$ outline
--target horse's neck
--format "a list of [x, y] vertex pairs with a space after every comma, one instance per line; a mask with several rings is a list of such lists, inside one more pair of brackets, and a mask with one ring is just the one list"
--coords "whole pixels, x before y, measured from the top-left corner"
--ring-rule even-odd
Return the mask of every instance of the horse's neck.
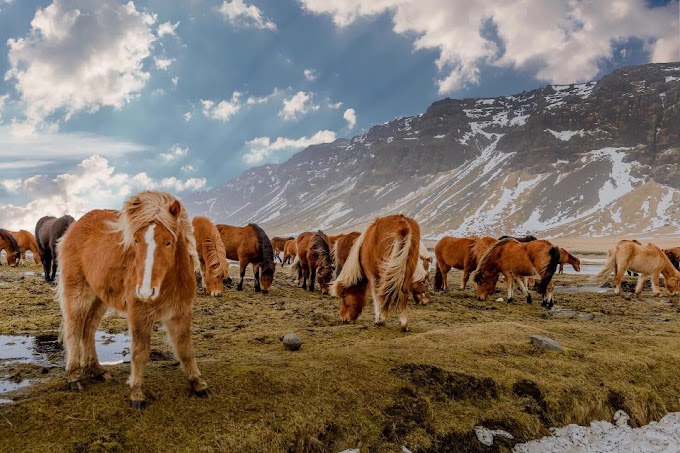
[[664, 278], [674, 277], [680, 277], [680, 271], [677, 270], [673, 265], [668, 257], [662, 251], [662, 255], [664, 260], [664, 266], [661, 272], [663, 274]]

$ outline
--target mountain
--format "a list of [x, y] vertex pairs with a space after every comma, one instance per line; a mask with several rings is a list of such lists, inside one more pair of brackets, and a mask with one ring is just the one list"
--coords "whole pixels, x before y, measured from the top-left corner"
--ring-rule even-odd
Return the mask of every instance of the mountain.
[[680, 63], [643, 65], [616, 70], [598, 81], [569, 85], [552, 85], [511, 96], [480, 99], [445, 99], [435, 102], [421, 115], [395, 119], [356, 137], [308, 147], [281, 164], [270, 164], [250, 169], [221, 187], [195, 194], [186, 201], [192, 214], [206, 214], [217, 222], [234, 224], [259, 223], [271, 234], [292, 233], [319, 228], [333, 232], [363, 227], [377, 216], [400, 212], [418, 219], [425, 238], [436, 238], [444, 235], [538, 233], [544, 236], [597, 236], [635, 233], [680, 234]]

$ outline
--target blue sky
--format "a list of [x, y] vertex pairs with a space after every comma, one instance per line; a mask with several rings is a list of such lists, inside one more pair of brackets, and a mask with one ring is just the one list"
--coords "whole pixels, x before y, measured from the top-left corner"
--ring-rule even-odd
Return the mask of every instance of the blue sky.
[[611, 2], [525, 1], [474, 2], [451, 0], [149, 0], [126, 3], [116, 0], [0, 0], [0, 129], [0, 201], [2, 226], [32, 225], [37, 213], [82, 212], [95, 207], [118, 207], [127, 194], [148, 187], [181, 193], [220, 185], [252, 165], [284, 161], [307, 144], [352, 136], [395, 117], [422, 113], [433, 101], [445, 97], [486, 97], [516, 93], [552, 83], [578, 82], [592, 79], [623, 65], [680, 60], [679, 1], [616, 0]]

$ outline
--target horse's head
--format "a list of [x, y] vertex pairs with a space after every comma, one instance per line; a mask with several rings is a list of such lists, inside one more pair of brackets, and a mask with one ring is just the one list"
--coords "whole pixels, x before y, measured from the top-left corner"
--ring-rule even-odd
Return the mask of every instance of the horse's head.
[[[177, 248], [177, 240], [175, 235], [162, 224], [158, 222], [153, 222], [137, 230], [134, 235], [134, 243], [136, 278], [135, 292], [137, 298], [143, 301], [153, 301], [160, 295], [161, 285], [169, 271], [172, 271], [175, 265], [175, 256]], [[175, 200], [169, 208], [170, 213], [175, 217], [179, 215], [181, 208], [179, 202]]]
[[273, 282], [275, 271], [275, 263], [271, 262], [272, 263], [267, 263], [262, 265], [260, 276], [260, 280], [261, 290], [263, 294], [267, 294]]
[[205, 286], [207, 290], [211, 296], [217, 296], [221, 295], [224, 289], [224, 279], [229, 276], [225, 274], [222, 269], [222, 266], [219, 261], [215, 261], [207, 268], [204, 276]]
[[571, 264], [576, 272], [580, 272], [581, 269], [580, 264], [580, 259], [576, 258], [575, 257]]
[[498, 273], [490, 273], [481, 271], [476, 274], [474, 280], [477, 285], [477, 292], [478, 300], [481, 301], [485, 300], [488, 296], [494, 293], [496, 286], [498, 278]]
[[672, 276], [665, 279], [666, 283], [666, 286], [669, 292], [672, 293], [680, 292], [680, 277], [676, 275]]
[[319, 267], [317, 269], [317, 281], [321, 288], [322, 295], [329, 295], [329, 287], [330, 283], [333, 278], [334, 269], [331, 263], [327, 262], [319, 263]]
[[430, 303], [429, 282], [429, 278], [424, 279], [413, 283], [412, 286], [412, 293], [415, 303], [424, 305]]

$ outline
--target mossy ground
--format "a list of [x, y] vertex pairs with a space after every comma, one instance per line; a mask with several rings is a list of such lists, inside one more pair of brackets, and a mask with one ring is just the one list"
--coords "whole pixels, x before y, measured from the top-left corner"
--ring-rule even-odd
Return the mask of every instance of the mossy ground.
[[[338, 318], [339, 299], [297, 289], [288, 275], [279, 270], [270, 295], [254, 294], [251, 279], [242, 293], [231, 289], [218, 299], [200, 293], [195, 300], [193, 331], [199, 366], [213, 393], [207, 400], [192, 397], [161, 330], [152, 339], [156, 357], [146, 365], [144, 386], [150, 405], [141, 413], [129, 408], [126, 381], [130, 364], [111, 366], [112, 381], [88, 384], [81, 394], [67, 391], [63, 369], [53, 368], [31, 387], [13, 393], [14, 404], [0, 406], [0, 451], [336, 451], [358, 447], [365, 451], [397, 451], [402, 444], [414, 451], [486, 451], [471, 432], [475, 425], [506, 429], [520, 442], [548, 434], [548, 427], [610, 418], [617, 409], [627, 410], [634, 424], [645, 424], [680, 408], [680, 380], [676, 379], [680, 358], [680, 300], [666, 296], [621, 297], [593, 293], [557, 294], [557, 305], [571, 310], [546, 311], [535, 303], [477, 302], [472, 289], [433, 294], [431, 305], [409, 307], [410, 333], [401, 333], [394, 315], [385, 327], [374, 327], [370, 305], [355, 325], [343, 325]], [[11, 269], [3, 265], [0, 269], [0, 334], [38, 333], [58, 329], [60, 315], [52, 286], [43, 281], [38, 267]], [[529, 335], [548, 335], [565, 346], [565, 353], [541, 352], [530, 345]], [[280, 336], [295, 331], [304, 342], [300, 352], [290, 352], [281, 347]], [[101, 329], [113, 332], [126, 331], [126, 320], [114, 316], [104, 319]], [[557, 284], [579, 285], [587, 280], [584, 276], [556, 275]], [[456, 288], [461, 274], [452, 271], [449, 281]], [[493, 449], [508, 450], [512, 442], [495, 443]], [[19, 371], [35, 376], [39, 371], [19, 366]], [[25, 271], [36, 271], [36, 276], [23, 276]], [[9, 371], [0, 366], [0, 375]]]

